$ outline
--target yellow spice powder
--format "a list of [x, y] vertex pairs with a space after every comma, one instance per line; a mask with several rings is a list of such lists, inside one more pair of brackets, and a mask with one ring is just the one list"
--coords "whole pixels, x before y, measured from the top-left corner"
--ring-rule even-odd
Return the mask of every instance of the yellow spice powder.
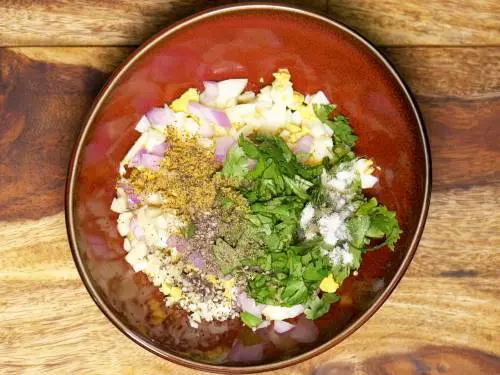
[[196, 138], [184, 138], [174, 129], [168, 128], [167, 137], [169, 148], [157, 171], [146, 169], [135, 169], [131, 172], [130, 181], [136, 191], [140, 194], [146, 194], [154, 192], [161, 193], [164, 198], [164, 207], [176, 209], [183, 214], [189, 214], [212, 207], [216, 196], [216, 185], [212, 178], [218, 167], [214, 157], [213, 149], [199, 145]]

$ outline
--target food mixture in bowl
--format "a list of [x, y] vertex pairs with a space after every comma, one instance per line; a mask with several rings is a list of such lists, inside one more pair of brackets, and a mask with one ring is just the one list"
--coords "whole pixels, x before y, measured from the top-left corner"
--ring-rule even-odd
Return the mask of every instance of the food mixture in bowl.
[[353, 150], [356, 140], [347, 118], [339, 114], [322, 91], [307, 96], [294, 90], [288, 69], [279, 69], [272, 84], [261, 88], [259, 92], [245, 91], [247, 79], [231, 79], [218, 82], [206, 81], [202, 93], [192, 87], [164, 108], [153, 108], [138, 121], [136, 129], [141, 135], [119, 165], [120, 175], [111, 209], [119, 214], [117, 228], [124, 241], [127, 261], [136, 272], [143, 272], [162, 293], [167, 306], [177, 306], [186, 312], [190, 326], [196, 328], [204, 322], [238, 319], [252, 330], [272, 329], [275, 333], [301, 337], [307, 336], [307, 322], [323, 316], [341, 298], [335, 293], [349, 275], [358, 271], [364, 253], [387, 246], [393, 250], [401, 232], [395, 213], [363, 193], [377, 184], [377, 167], [371, 160], [355, 154]]

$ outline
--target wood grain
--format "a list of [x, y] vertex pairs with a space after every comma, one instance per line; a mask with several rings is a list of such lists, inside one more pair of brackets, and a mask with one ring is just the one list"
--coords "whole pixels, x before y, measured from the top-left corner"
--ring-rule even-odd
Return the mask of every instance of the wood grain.
[[[72, 148], [85, 114], [106, 77], [102, 72], [85, 66], [69, 65], [57, 65], [54, 69], [47, 63], [35, 61], [2, 49], [0, 53], [1, 68], [0, 85], [0, 168], [0, 180], [3, 194], [0, 198], [0, 213], [1, 218], [30, 217], [41, 217], [59, 211], [63, 200], [63, 191], [66, 179], [65, 167], [69, 162]], [[40, 210], [32, 210], [34, 203]]]
[[[0, 46], [44, 45], [137, 45], [153, 34], [172, 22], [196, 11], [215, 5], [225, 4], [233, 1], [195, 0], [143, 0], [139, 2], [134, 0], [115, 1], [111, 0], [52, 0], [3, 0], [0, 5], [0, 12], [2, 19], [0, 23]], [[492, 0], [476, 0], [472, 3], [455, 0], [409, 0], [405, 1], [393, 0], [295, 0], [283, 2], [299, 5], [325, 13], [354, 28], [379, 45], [498, 45], [500, 41], [500, 2]]]
[[413, 92], [420, 97], [432, 98], [477, 99], [488, 99], [500, 96], [500, 47], [484, 47], [480, 48], [468, 47], [443, 47], [439, 48], [421, 47], [402, 47], [400, 48], [383, 48], [382, 51], [396, 67]]
[[[497, 338], [500, 333], [500, 294], [495, 282], [499, 276], [498, 236], [488, 238], [489, 230], [500, 226], [500, 215], [487, 213], [500, 202], [483, 199], [499, 193], [497, 187], [476, 187], [471, 189], [455, 189], [434, 194], [426, 232], [415, 258], [407, 274], [391, 298], [365, 326], [334, 349], [312, 360], [275, 374], [337, 374], [344, 364], [362, 374], [403, 374], [412, 372], [399, 372], [402, 365], [411, 365], [413, 356], [425, 366], [436, 366], [443, 361], [448, 366], [454, 366], [459, 358], [471, 371], [466, 374], [491, 374], [495, 372], [476, 371], [482, 364], [487, 369], [500, 369], [500, 359], [487, 353], [500, 355], [500, 346]], [[63, 213], [39, 220], [0, 223], [0, 238], [10, 239], [1, 250], [0, 268], [0, 372], [8, 374], [27, 373], [37, 374], [82, 373], [125, 373], [168, 373], [191, 374], [196, 373], [162, 360], [135, 345], [109, 323], [92, 301], [81, 282], [72, 261], [65, 235]], [[473, 277], [455, 277], [447, 275], [465, 269], [475, 272]], [[432, 351], [420, 349], [430, 343], [434, 344]], [[435, 358], [440, 355], [445, 356], [438, 364]], [[454, 242], [445, 241], [458, 235]], [[483, 364], [486, 357], [490, 364]]]
[[370, 0], [331, 0], [328, 7], [329, 15], [344, 22], [364, 35], [377, 44], [404, 45], [412, 44], [419, 45], [497, 45], [500, 41], [500, 18], [494, 15], [500, 14], [500, 5], [499, 1], [483, 0], [475, 0], [471, 2], [460, 0], [411, 0], [407, 1], [393, 0], [374, 1]]
[[[471, 47], [444, 47], [440, 48], [424, 47], [383, 47], [382, 51], [394, 65], [416, 95], [426, 97], [476, 99], [496, 97], [500, 95], [500, 47], [483, 47], [479, 48]], [[111, 73], [136, 47], [15, 47], [8, 50], [27, 57], [33, 60], [54, 64], [82, 65], [96, 69], [106, 73]]]
[[[73, 145], [85, 115], [94, 97], [107, 78], [107, 74], [130, 52], [129, 48], [19, 48], [12, 50], [0, 49], [0, 121], [3, 125], [0, 129], [0, 183], [4, 191], [0, 198], [0, 220], [12, 220], [18, 218], [38, 218], [54, 214], [62, 209], [66, 169]], [[430, 134], [433, 154], [434, 188], [438, 190], [460, 185], [485, 184], [500, 180], [500, 147], [496, 139], [500, 139], [500, 129], [497, 115], [500, 111], [500, 82], [497, 74], [500, 48], [464, 49], [450, 48], [443, 51], [432, 48], [396, 48], [384, 50], [396, 64], [416, 94]], [[452, 71], [459, 58], [467, 67], [460, 82], [444, 74], [448, 70]], [[33, 211], [31, 198], [36, 194], [39, 209]], [[35, 150], [38, 158], [34, 158], [26, 150]], [[478, 79], [489, 84], [477, 84]], [[28, 110], [24, 103], [30, 103]]]
[[[414, 261], [393, 295], [369, 322], [337, 347], [309, 361], [274, 374], [354, 375], [489, 374], [500, 373], [500, 291], [497, 283], [500, 277], [500, 211], [500, 144], [500, 29], [499, 22], [500, 2], [482, 0], [463, 6], [461, 1], [325, 0], [310, 2], [310, 7], [329, 12], [383, 45], [411, 45], [384, 48], [384, 52], [401, 73], [417, 97], [428, 128], [433, 155], [434, 188], [428, 222]], [[0, 45], [122, 45], [126, 47], [23, 47], [0, 50], [0, 281], [0, 374], [196, 374], [200, 373], [163, 361], [125, 338], [102, 314], [87, 293], [74, 266], [67, 243], [63, 213], [64, 180], [71, 149], [90, 103], [113, 69], [131, 52], [130, 48], [169, 22], [208, 5], [209, 1], [156, 0], [112, 2], [108, 0], [77, 1], [7, 0], [0, 3]], [[439, 44], [457, 44], [461, 47], [446, 47]], [[309, 2], [296, 0], [301, 6]], [[465, 47], [476, 44], [484, 47]]]
[[[55, 0], [50, 2], [42, 0], [8, 0], [0, 2], [0, 13], [3, 17], [0, 23], [0, 46], [45, 45], [138, 45], [171, 23], [201, 10], [211, 7], [228, 3], [227, 1], [205, 0], [166, 0], [162, 1], [154, 0], [123, 0], [119, 1], [107, 0]], [[287, 2], [322, 12], [326, 12], [326, 0], [296, 0]]]

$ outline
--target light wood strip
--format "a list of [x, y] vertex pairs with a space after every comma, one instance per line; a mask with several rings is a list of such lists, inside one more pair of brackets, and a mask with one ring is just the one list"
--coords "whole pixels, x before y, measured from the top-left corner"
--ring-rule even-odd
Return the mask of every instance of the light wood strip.
[[[4, 22], [0, 22], [0, 46], [45, 45], [136, 45], [174, 21], [210, 6], [227, 3], [227, 1], [199, 0], [144, 0], [139, 2], [132, 0], [115, 1], [109, 0], [93, 1], [77, 0], [59, 0], [55, 1], [39, 0], [5, 0], [0, 5], [0, 13]], [[370, 0], [290, 0], [285, 2], [324, 12], [327, 8], [330, 16], [349, 25], [380, 45], [498, 45], [500, 41], [500, 18], [493, 16], [500, 14], [500, 2], [490, 0], [450, 0], [446, 1], [436, 0], [410, 0], [406, 1], [390, 0], [380, 0], [375, 2]]]
[[[500, 228], [500, 212], [494, 208], [500, 206], [500, 185], [456, 189], [433, 193], [429, 215], [424, 233], [416, 256], [408, 272], [411, 277], [475, 278], [489, 278], [500, 277], [500, 254], [497, 249], [500, 244], [500, 234], [491, 228]], [[0, 260], [0, 279], [24, 281], [53, 281], [60, 279], [75, 280], [79, 279], [72, 261], [67, 240], [63, 212], [37, 220], [24, 220], [12, 222], [0, 222], [0, 238], [4, 239]]]
[[466, 47], [435, 48], [423, 47], [402, 47], [400, 48], [383, 48], [382, 50], [405, 80], [416, 95], [431, 98], [440, 98], [438, 97], [469, 99], [489, 99], [500, 96], [500, 47], [486, 47], [482, 48]]
[[341, 21], [350, 26], [378, 45], [434, 45], [442, 47], [448, 45], [498, 45], [500, 41], [500, 18], [494, 16], [500, 14], [500, 5], [499, 1], [483, 0], [408, 0], [404, 1], [396, 0], [329, 0], [328, 7], [330, 16]]
[[[404, 47], [395, 48], [383, 47], [382, 51], [394, 65], [416, 95], [432, 98], [448, 97], [467, 99], [486, 99], [500, 96], [500, 47], [485, 47], [481, 48], [467, 47], [454, 48]], [[16, 47], [9, 50], [34, 60], [52, 64], [60, 64], [81, 65], [97, 69], [106, 73], [111, 73], [136, 47]]]
[[[155, 372], [187, 374], [196, 373], [155, 357], [134, 344], [119, 332], [100, 312], [77, 280], [37, 283], [30, 281], [10, 280], [2, 282], [0, 289], [3, 297], [0, 306], [0, 339], [3, 344], [0, 348], [0, 372], [9, 374], [20, 373], [102, 373], [111, 374], [134, 373], [133, 368], [146, 374]], [[438, 348], [442, 346], [459, 348], [464, 347], [498, 355], [500, 348], [495, 339], [500, 333], [498, 299], [498, 294], [492, 287], [494, 279], [478, 278], [473, 281], [460, 279], [445, 281], [441, 278], [406, 277], [389, 300], [369, 322], [337, 347], [309, 361], [286, 370], [273, 372], [277, 374], [311, 374], [316, 366], [324, 367], [328, 361], [345, 362], [358, 366], [372, 357], [408, 353], [430, 343]]]
[[[1, 90], [0, 103], [0, 154], [0, 183], [4, 192], [0, 197], [0, 220], [33, 219], [53, 215], [62, 209], [66, 171], [72, 148], [83, 122], [84, 117], [97, 93], [114, 67], [118, 65], [131, 50], [127, 48], [36, 48], [0, 49]], [[498, 65], [500, 47], [490, 48], [451, 48], [440, 50], [432, 48], [397, 48], [387, 50], [417, 96], [429, 131], [433, 158], [434, 190], [450, 189], [457, 185], [490, 184], [500, 182], [500, 154], [498, 116], [500, 105]], [[462, 79], [453, 73], [459, 58], [467, 65]], [[23, 151], [27, 149], [36, 150], [37, 158]], [[32, 198], [36, 195], [36, 210]], [[28, 102], [30, 110], [25, 110]]]

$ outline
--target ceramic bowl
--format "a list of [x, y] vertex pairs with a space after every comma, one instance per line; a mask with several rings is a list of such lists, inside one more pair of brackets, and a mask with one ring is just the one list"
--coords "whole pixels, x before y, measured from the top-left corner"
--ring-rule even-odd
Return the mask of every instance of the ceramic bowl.
[[[415, 103], [401, 79], [384, 57], [366, 40], [340, 23], [307, 11], [285, 6], [248, 4], [218, 8], [201, 13], [166, 28], [143, 45], [116, 71], [97, 98], [79, 137], [69, 169], [66, 199], [66, 214], [69, 239], [76, 265], [84, 283], [95, 302], [116, 327], [139, 345], [168, 360], [197, 369], [222, 373], [256, 372], [280, 368], [303, 361], [336, 345], [365, 323], [386, 300], [407, 269], [419, 242], [428, 208], [431, 182], [429, 149], [423, 124]], [[253, 333], [236, 320], [220, 324], [205, 324], [198, 330], [190, 328], [182, 311], [164, 308], [161, 294], [142, 273], [134, 273], [124, 259], [123, 242], [116, 229], [116, 214], [110, 211], [120, 161], [138, 136], [133, 127], [141, 116], [151, 108], [171, 101], [189, 87], [202, 88], [202, 81], [247, 77], [253, 90], [261, 86], [260, 77], [269, 84], [272, 72], [284, 67], [291, 71], [295, 88], [301, 92], [311, 93], [321, 89], [350, 120], [359, 138], [356, 148], [357, 153], [372, 158], [381, 169], [380, 184], [368, 192], [396, 212], [404, 232], [395, 252], [384, 249], [366, 254], [357, 276], [350, 277], [339, 291], [342, 298], [327, 314], [305, 328], [319, 333], [313, 342], [298, 342], [292, 337], [263, 330]], [[264, 348], [261, 356], [250, 353], [238, 359], [227, 354], [238, 344], [242, 350], [252, 351], [257, 344]]]

